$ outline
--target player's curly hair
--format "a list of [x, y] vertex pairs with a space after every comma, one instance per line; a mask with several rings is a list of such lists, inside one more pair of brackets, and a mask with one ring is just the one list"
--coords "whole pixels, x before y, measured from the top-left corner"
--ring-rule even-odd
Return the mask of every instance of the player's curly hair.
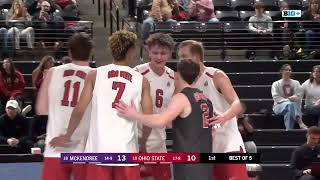
[[173, 39], [170, 35], [163, 33], [155, 33], [151, 35], [150, 36], [146, 41], [147, 46], [150, 48], [151, 46], [158, 45], [162, 47], [168, 47], [171, 51], [174, 48], [175, 44], [174, 40]]
[[113, 33], [109, 38], [109, 46], [111, 50], [111, 53], [115, 61], [120, 61], [125, 60], [126, 57], [129, 50], [133, 48], [135, 48], [135, 46], [137, 38], [136, 34], [133, 33], [126, 30], [121, 30]]

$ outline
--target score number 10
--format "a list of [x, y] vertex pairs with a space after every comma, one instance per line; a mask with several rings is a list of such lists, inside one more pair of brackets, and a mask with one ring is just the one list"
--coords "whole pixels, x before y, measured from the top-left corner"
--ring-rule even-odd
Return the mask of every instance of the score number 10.
[[187, 162], [196, 162], [197, 161], [197, 157], [194, 155], [187, 155]]

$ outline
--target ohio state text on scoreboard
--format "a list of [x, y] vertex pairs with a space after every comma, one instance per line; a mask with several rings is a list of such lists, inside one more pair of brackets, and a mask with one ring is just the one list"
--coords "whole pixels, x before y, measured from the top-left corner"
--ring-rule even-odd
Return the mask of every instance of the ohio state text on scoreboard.
[[260, 154], [256, 153], [61, 153], [61, 163], [92, 163], [97, 164], [120, 163], [174, 163], [240, 163], [253, 164], [260, 163]]

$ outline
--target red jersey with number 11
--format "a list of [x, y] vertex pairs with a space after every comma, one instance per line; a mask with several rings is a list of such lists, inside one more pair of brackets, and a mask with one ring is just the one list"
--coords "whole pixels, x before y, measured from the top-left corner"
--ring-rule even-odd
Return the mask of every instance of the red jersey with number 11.
[[135, 121], [127, 120], [118, 116], [118, 112], [115, 108], [115, 104], [121, 100], [125, 103], [130, 105], [132, 100], [139, 111], [142, 92], [142, 88], [143, 76], [128, 66], [121, 66], [113, 64], [108, 65], [97, 68], [96, 79], [93, 92], [91, 117], [89, 134], [86, 148], [86, 152], [107, 153], [133, 153], [138, 152], [138, 139], [137, 124]]
[[53, 67], [52, 71], [53, 70], [50, 83], [48, 92], [49, 100], [49, 109], [47, 129], [46, 144], [44, 155], [46, 157], [60, 157], [60, 152], [83, 152], [85, 147], [86, 140], [88, 133], [88, 129], [90, 114], [90, 110], [91, 106], [89, 105], [78, 128], [75, 131], [71, 138], [72, 142], [69, 146], [65, 148], [61, 147], [56, 147], [54, 148], [49, 145], [49, 143], [53, 138], [66, 133], [72, 111], [77, 104], [79, 100], [82, 90], [84, 86], [85, 79], [87, 74], [93, 69], [87, 66], [81, 66], [71, 63], [59, 66]]

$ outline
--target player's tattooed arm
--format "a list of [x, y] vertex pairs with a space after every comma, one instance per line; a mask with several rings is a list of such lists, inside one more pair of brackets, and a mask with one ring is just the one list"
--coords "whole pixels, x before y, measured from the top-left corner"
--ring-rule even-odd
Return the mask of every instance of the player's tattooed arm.
[[[145, 78], [143, 79], [142, 90], [142, 95], [141, 102], [142, 112], [145, 114], [152, 114], [153, 112], [152, 103], [152, 99], [150, 93], [150, 85], [147, 79]], [[151, 128], [147, 126], [143, 125], [142, 132], [142, 136], [139, 140], [141, 150], [139, 151], [146, 152], [146, 142], [150, 134], [151, 134], [152, 128]]]
[[134, 120], [135, 120], [147, 126], [154, 128], [161, 128], [165, 127], [168, 123], [172, 122], [177, 116], [185, 117], [187, 114], [191, 112], [191, 107], [190, 103], [185, 95], [179, 93], [175, 95], [174, 95], [168, 106], [166, 110], [165, 110], [159, 114], [148, 115], [137, 112], [135, 107], [133, 103], [130, 104], [132, 105], [127, 105], [124, 103], [120, 101], [120, 103], [116, 107], [119, 112], [119, 115], [127, 119]]

